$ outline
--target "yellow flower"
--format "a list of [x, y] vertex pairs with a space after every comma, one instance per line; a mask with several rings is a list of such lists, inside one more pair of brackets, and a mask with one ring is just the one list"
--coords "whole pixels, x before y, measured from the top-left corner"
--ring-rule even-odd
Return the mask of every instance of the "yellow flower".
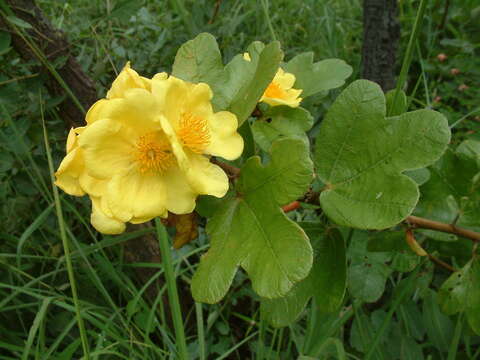
[[72, 130], [67, 141], [67, 154], [56, 173], [57, 179], [56, 184], [69, 194], [80, 196], [87, 192], [92, 201], [91, 223], [100, 232], [113, 234], [123, 232], [125, 228], [125, 222], [141, 223], [158, 216], [166, 217], [169, 211], [176, 214], [190, 213], [194, 210], [196, 198], [200, 193], [223, 197], [228, 189], [228, 179], [223, 170], [209, 161], [208, 155], [222, 156], [230, 160], [240, 156], [243, 149], [243, 140], [237, 132], [237, 118], [229, 112], [214, 113], [210, 102], [212, 94], [207, 84], [191, 84], [164, 74], [157, 74], [151, 79], [141, 78], [128, 64], [114, 82], [106, 98], [95, 103], [86, 115], [87, 126]]
[[[286, 105], [294, 108], [299, 106], [302, 99], [299, 95], [301, 94], [302, 90], [292, 88], [296, 79], [294, 75], [285, 71], [279, 67], [275, 76], [271, 83], [270, 83], [259, 101], [267, 103], [271, 106]], [[252, 61], [248, 53], [244, 53], [243, 58], [247, 61]]]

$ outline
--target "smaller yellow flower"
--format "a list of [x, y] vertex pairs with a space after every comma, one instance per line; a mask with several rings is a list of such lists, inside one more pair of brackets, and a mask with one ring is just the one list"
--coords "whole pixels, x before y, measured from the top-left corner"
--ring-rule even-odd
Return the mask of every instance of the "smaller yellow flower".
[[[301, 94], [302, 90], [293, 88], [296, 79], [294, 75], [285, 71], [280, 67], [271, 83], [270, 83], [259, 101], [264, 102], [272, 106], [286, 105], [294, 108], [298, 107], [302, 99], [299, 95]], [[243, 56], [244, 60], [251, 61], [250, 55], [244, 52]]]

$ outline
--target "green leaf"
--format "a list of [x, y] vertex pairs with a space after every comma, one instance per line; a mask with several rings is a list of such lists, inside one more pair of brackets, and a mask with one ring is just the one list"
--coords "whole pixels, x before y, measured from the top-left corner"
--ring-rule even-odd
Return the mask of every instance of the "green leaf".
[[411, 178], [420, 186], [426, 183], [430, 178], [430, 171], [426, 168], [422, 168], [418, 169], [409, 171], [405, 171], [405, 175], [409, 176]]
[[351, 295], [356, 298], [364, 302], [373, 302], [379, 299], [385, 289], [385, 284], [387, 279], [391, 272], [391, 268], [385, 264], [391, 260], [391, 254], [387, 252], [369, 252], [367, 249], [367, 233], [356, 231], [349, 247], [350, 264], [347, 275], [348, 288]]
[[177, 52], [172, 69], [172, 75], [186, 81], [197, 83], [204, 82], [210, 85], [214, 94], [218, 91], [218, 84], [221, 82], [224, 75], [224, 69], [221, 54], [215, 38], [210, 33], [201, 33], [198, 36], [182, 45]]
[[[395, 99], [396, 89], [388, 91], [385, 95], [386, 99], [387, 114], [389, 114], [392, 116], [397, 116], [402, 114], [407, 111], [407, 99], [406, 95], [404, 91], [400, 90]], [[395, 100], [395, 105], [394, 103]]]
[[12, 169], [15, 160], [14, 158], [10, 153], [4, 150], [3, 149], [1, 153], [0, 151], [0, 173], [3, 173], [8, 171]]
[[222, 200], [216, 197], [207, 195], [202, 195], [197, 198], [195, 210], [200, 216], [209, 218], [213, 216], [218, 209], [220, 205], [222, 202]]
[[11, 39], [11, 35], [8, 32], [0, 31], [0, 55], [2, 55], [6, 53], [10, 50]]
[[398, 315], [403, 321], [402, 321], [408, 333], [416, 340], [420, 341], [424, 338], [425, 332], [425, 327], [423, 323], [422, 317], [421, 310], [417, 304], [413, 300], [409, 300], [409, 301], [399, 306], [397, 313]]
[[302, 108], [292, 108], [288, 106], [277, 106], [268, 108], [268, 110], [263, 113], [262, 117], [253, 123], [252, 128], [255, 140], [264, 151], [268, 151], [272, 143], [279, 139], [287, 137], [296, 137], [308, 142], [308, 139], [305, 133], [307, 131], [312, 127], [313, 123], [312, 117], [308, 111]]
[[439, 158], [446, 148], [450, 138], [450, 132], [447, 121], [440, 113], [430, 110], [421, 110], [405, 113], [399, 116], [386, 118], [386, 103], [384, 94], [378, 85], [366, 80], [358, 80], [346, 88], [330, 108], [322, 125], [316, 141], [317, 146], [315, 158], [319, 177], [327, 186], [320, 196], [320, 204], [327, 215], [337, 224], [364, 229], [382, 229], [394, 226], [411, 214], [418, 200], [419, 193], [417, 184], [410, 178], [402, 173], [406, 170], [411, 170], [427, 166]]
[[338, 59], [328, 59], [313, 63], [313, 52], [307, 52], [296, 56], [283, 66], [284, 70], [294, 74], [296, 78], [294, 88], [298, 89], [302, 89], [301, 97], [305, 98], [320, 92], [330, 90], [342, 86], [347, 78], [352, 74], [352, 67], [347, 64], [342, 60]]
[[244, 149], [242, 155], [243, 158], [248, 158], [255, 155], [256, 153], [256, 146], [254, 138], [253, 130], [249, 122], [250, 121], [246, 121], [239, 127], [238, 132], [242, 137], [244, 141]]
[[26, 29], [30, 29], [33, 27], [29, 23], [15, 16], [11, 15], [12, 16], [6, 16], [6, 19], [11, 23], [19, 27]]
[[302, 141], [297, 139], [283, 139], [274, 143], [270, 149], [271, 155], [271, 161], [265, 166], [261, 166], [260, 157], [256, 156], [248, 159], [241, 172], [241, 175], [236, 185], [237, 192], [241, 195], [248, 196], [252, 196], [253, 201], [255, 196], [267, 193], [273, 196], [275, 203], [281, 206], [289, 203], [304, 195], [313, 179], [313, 165], [309, 153], [309, 146]]
[[367, 248], [369, 252], [390, 252], [392, 257], [391, 268], [395, 271], [405, 272], [412, 271], [419, 262], [419, 256], [412, 251], [405, 240], [405, 231], [384, 231], [370, 234]]
[[240, 125], [250, 116], [264, 92], [274, 77], [279, 67], [283, 56], [279, 42], [275, 41], [266, 46], [258, 42], [254, 42], [247, 48], [251, 61], [244, 60], [242, 55], [237, 55], [225, 68], [227, 75], [225, 83], [221, 90], [226, 99], [231, 99], [228, 103], [227, 110], [237, 115]]
[[460, 144], [456, 150], [457, 153], [465, 156], [466, 157], [476, 160], [477, 164], [477, 167], [480, 168], [480, 141], [470, 140], [465, 140]]
[[480, 335], [480, 307], [476, 306], [478, 307], [472, 307], [467, 310], [467, 317], [468, 323], [474, 332], [478, 335]]
[[399, 358], [403, 360], [423, 360], [424, 358], [422, 350], [422, 348], [415, 340], [408, 336], [403, 336], [402, 338], [401, 345], [400, 356]]
[[[448, 149], [446, 153], [434, 164], [429, 168], [430, 172], [430, 180], [420, 187], [421, 197], [415, 212], [416, 215], [442, 222], [451, 223], [457, 218], [457, 225], [467, 227], [476, 231], [480, 231], [480, 219], [477, 214], [480, 210], [480, 198], [475, 186], [475, 179], [480, 169], [477, 163], [474, 143], [470, 142], [464, 142], [455, 150]], [[450, 241], [455, 240], [454, 236], [449, 235], [427, 230], [422, 231], [436, 240]]]
[[298, 317], [305, 307], [309, 299], [313, 296], [318, 310], [324, 313], [333, 312], [341, 305], [345, 293], [346, 283], [346, 267], [345, 244], [340, 232], [335, 229], [329, 229], [325, 230], [321, 225], [314, 224], [307, 227], [302, 224], [302, 226], [311, 240], [315, 255], [312, 269], [307, 277], [303, 280], [295, 285], [290, 292], [281, 298], [269, 300], [267, 299], [262, 300], [261, 309], [269, 323], [273, 326], [278, 327], [285, 326], [293, 322]]
[[142, 2], [131, 0], [121, 0], [116, 3], [111, 12], [109, 16], [111, 18], [116, 18], [121, 21], [127, 21], [143, 6]]
[[172, 75], [193, 83], [204, 82], [210, 85], [214, 94], [212, 102], [215, 111], [227, 110], [237, 115], [239, 126], [249, 117], [269, 84], [275, 76], [283, 56], [279, 42], [272, 42], [266, 46], [260, 42], [253, 42], [247, 49], [252, 61], [246, 61], [241, 53], [234, 57], [224, 68], [220, 52], [215, 38], [207, 33], [202, 33], [195, 38], [187, 42], [178, 50], [173, 67]]
[[451, 320], [446, 315], [442, 314], [439, 308], [437, 293], [430, 289], [429, 288], [423, 302], [423, 309], [422, 314], [424, 323], [428, 338], [432, 342], [435, 347], [441, 351], [447, 352], [453, 336], [453, 325]]
[[195, 300], [210, 303], [218, 302], [227, 292], [239, 265], [245, 269], [251, 279], [253, 288], [261, 297], [274, 298], [285, 295], [294, 284], [307, 276], [312, 264], [312, 249], [304, 231], [284, 214], [280, 206], [295, 200], [307, 190], [313, 177], [313, 170], [308, 147], [304, 142], [294, 139], [284, 139], [273, 144], [271, 150], [271, 161], [264, 167], [257, 156], [248, 159], [242, 169], [236, 188], [237, 194], [225, 199], [215, 214], [209, 221], [206, 229], [209, 236], [211, 245], [209, 251], [202, 257], [199, 267], [192, 280], [192, 292]]
[[478, 314], [480, 311], [480, 260], [476, 256], [465, 265], [461, 270], [454, 273], [447, 279], [440, 289], [438, 295], [441, 306], [443, 311], [450, 315], [460, 312], [466, 312], [468, 321], [474, 330], [480, 333], [478, 326]]

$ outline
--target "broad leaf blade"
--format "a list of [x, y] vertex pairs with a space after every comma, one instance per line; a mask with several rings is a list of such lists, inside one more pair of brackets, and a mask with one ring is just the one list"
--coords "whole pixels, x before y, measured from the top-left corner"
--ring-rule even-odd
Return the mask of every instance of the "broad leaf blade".
[[228, 290], [238, 266], [244, 267], [250, 278], [254, 289], [261, 297], [274, 298], [285, 295], [294, 284], [307, 276], [312, 264], [312, 250], [307, 237], [303, 230], [279, 209], [283, 202], [289, 202], [305, 192], [311, 182], [313, 169], [308, 152], [308, 146], [300, 140], [286, 139], [277, 142], [272, 147], [271, 160], [268, 165], [262, 167], [258, 157], [253, 157], [248, 160], [242, 169], [240, 178], [237, 184], [237, 195], [227, 199], [210, 220], [207, 229], [211, 242], [210, 250], [202, 258], [198, 269], [192, 280], [192, 294], [197, 301], [212, 303], [219, 301]]
[[347, 64], [342, 60], [338, 59], [328, 59], [313, 63], [313, 52], [307, 52], [296, 56], [283, 66], [286, 71], [294, 74], [296, 78], [294, 88], [298, 89], [302, 89], [301, 97], [305, 98], [320, 92], [330, 90], [342, 86], [347, 78], [352, 74], [352, 67]]
[[271, 107], [264, 113], [262, 117], [254, 122], [252, 128], [255, 140], [264, 151], [269, 151], [272, 143], [277, 140], [287, 137], [295, 137], [309, 141], [305, 133], [313, 126], [313, 119], [309, 112], [302, 108], [292, 108], [288, 106], [274, 106], [276, 107]]
[[348, 288], [350, 295], [364, 302], [374, 302], [380, 298], [384, 291], [386, 282], [391, 272], [390, 267], [385, 263], [391, 260], [391, 254], [388, 252], [371, 252], [367, 250], [367, 233], [356, 231], [349, 247], [350, 267], [349, 265], [347, 277]]
[[178, 50], [173, 67], [172, 75], [193, 83], [205, 82], [212, 88], [213, 94], [212, 103], [215, 111], [227, 110], [237, 115], [239, 126], [249, 117], [265, 90], [272, 80], [280, 65], [283, 55], [278, 42], [273, 42], [265, 46], [260, 42], [253, 42], [247, 49], [252, 61], [246, 61], [241, 54], [237, 55], [224, 67], [219, 49], [216, 40], [211, 34], [201, 33], [195, 38], [187, 42]]
[[210, 85], [215, 91], [218, 83], [222, 80], [223, 74], [223, 64], [221, 55], [216, 40], [211, 34], [201, 32], [198, 36], [182, 45], [177, 52], [172, 69], [172, 75], [186, 81], [195, 83], [204, 82]]
[[386, 118], [386, 102], [384, 94], [378, 85], [366, 80], [358, 80], [346, 88], [331, 107], [322, 125], [316, 143], [317, 149], [315, 158], [319, 177], [326, 185], [326, 189], [321, 193], [320, 200], [322, 208], [331, 219], [342, 225], [365, 229], [384, 229], [395, 225], [407, 217], [413, 210], [419, 198], [418, 186], [412, 179], [402, 173], [406, 170], [411, 170], [424, 167], [432, 163], [440, 157], [446, 148], [450, 138], [450, 133], [446, 119], [439, 113], [429, 110], [422, 110], [406, 113], [396, 117]]
[[317, 226], [317, 228], [310, 228], [305, 229], [311, 240], [315, 255], [313, 265], [309, 275], [303, 280], [295, 285], [292, 289], [285, 297], [270, 300], [264, 299], [261, 304], [261, 309], [269, 323], [276, 327], [286, 326], [294, 321], [298, 317], [305, 307], [309, 299], [313, 296], [317, 307], [320, 312], [327, 313], [335, 311], [341, 304], [345, 293], [346, 283], [346, 268], [345, 243], [340, 233], [335, 229], [326, 230]]
[[245, 61], [241, 55], [237, 55], [225, 68], [227, 75], [227, 80], [224, 87], [222, 87], [222, 91], [226, 99], [226, 110], [236, 114], [240, 125], [251, 115], [263, 93], [274, 77], [277, 71], [283, 56], [279, 42], [275, 41], [264, 47], [258, 45], [261, 43], [253, 43], [248, 49], [251, 59], [250, 61]]
[[237, 187], [238, 192], [245, 195], [255, 202], [255, 197], [270, 190], [277, 204], [281, 206], [295, 200], [303, 195], [307, 191], [309, 186], [313, 179], [313, 173], [312, 169], [313, 165], [308, 152], [309, 147], [305, 142], [297, 139], [285, 139], [277, 141], [273, 144], [270, 150], [271, 154], [271, 161], [264, 167], [261, 165], [259, 156], [248, 159], [242, 171], [243, 176], [238, 180]]
[[480, 332], [479, 324], [480, 300], [480, 260], [475, 257], [470, 261], [460, 270], [452, 274], [445, 282], [440, 289], [438, 295], [441, 306], [443, 311], [450, 315], [460, 312], [466, 312], [468, 322], [476, 332]]

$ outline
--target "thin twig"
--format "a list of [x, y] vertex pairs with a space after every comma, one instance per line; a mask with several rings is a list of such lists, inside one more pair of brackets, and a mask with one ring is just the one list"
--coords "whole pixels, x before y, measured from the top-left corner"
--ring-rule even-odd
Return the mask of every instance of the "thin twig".
[[458, 227], [454, 225], [439, 222], [415, 216], [409, 216], [406, 220], [409, 224], [416, 228], [420, 228], [433, 230], [452, 234], [460, 236], [471, 240], [475, 242], [480, 242], [480, 233]]
[[240, 169], [234, 166], [220, 161], [214, 158], [211, 158], [211, 162], [221, 167], [227, 174], [230, 179], [234, 179], [239, 177], [240, 173]]
[[444, 27], [446, 23], [448, 16], [449, 8], [450, 4], [450, 0], [446, 0], [443, 13], [442, 19], [438, 27], [439, 30], [442, 30]]
[[38, 73], [33, 73], [35, 74], [31, 74], [14, 78], [13, 78], [3, 81], [0, 82], [0, 86], [15, 82], [31, 78], [35, 77], [39, 75]]
[[213, 14], [211, 18], [208, 22], [208, 24], [213, 24], [218, 14], [218, 13], [222, 0], [217, 0], [214, 7]]
[[457, 270], [447, 263], [441, 260], [430, 254], [427, 254], [427, 255], [430, 260], [438, 265], [439, 265], [452, 272], [456, 272]]

